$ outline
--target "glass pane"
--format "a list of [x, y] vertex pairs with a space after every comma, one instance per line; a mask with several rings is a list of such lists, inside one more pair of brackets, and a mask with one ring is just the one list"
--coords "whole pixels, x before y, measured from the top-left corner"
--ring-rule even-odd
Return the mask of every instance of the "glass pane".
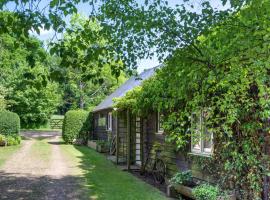
[[158, 130], [159, 132], [163, 132], [164, 131], [163, 128], [163, 122], [164, 118], [163, 120], [164, 116], [162, 114], [158, 113]]
[[207, 115], [209, 115], [208, 110], [204, 110], [203, 113], [203, 124], [204, 128], [203, 132], [204, 132], [203, 136], [202, 140], [203, 138], [203, 151], [206, 153], [211, 153], [212, 147], [212, 134], [208, 128], [207, 127], [207, 120], [209, 116]]
[[209, 153], [211, 153], [212, 147], [212, 134], [206, 129], [205, 128], [205, 132], [203, 140], [204, 152]]
[[192, 117], [192, 125], [191, 129], [192, 133], [191, 132], [192, 136], [192, 151], [200, 152], [201, 150], [201, 122], [200, 115], [198, 114], [193, 114]]

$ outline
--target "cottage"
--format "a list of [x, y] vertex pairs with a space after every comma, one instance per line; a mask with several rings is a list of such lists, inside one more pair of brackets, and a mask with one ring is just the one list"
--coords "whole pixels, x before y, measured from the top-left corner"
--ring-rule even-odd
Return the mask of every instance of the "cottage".
[[[99, 140], [108, 141], [110, 144], [110, 159], [117, 163], [125, 164], [129, 163], [135, 164], [138, 166], [142, 166], [142, 157], [141, 152], [143, 144], [141, 143], [142, 139], [141, 129], [141, 120], [138, 118], [134, 118], [134, 123], [130, 124], [126, 122], [131, 120], [125, 111], [118, 112], [114, 112], [113, 106], [114, 104], [113, 99], [116, 98], [122, 97], [129, 91], [138, 86], [145, 80], [151, 77], [155, 72], [156, 67], [146, 70], [137, 76], [133, 76], [128, 80], [114, 92], [98, 105], [93, 111], [94, 125], [92, 137], [93, 140]], [[128, 135], [131, 129], [137, 133], [128, 140]], [[127, 144], [132, 140], [133, 146]], [[130, 151], [133, 156], [128, 156]]]
[[[97, 106], [93, 111], [94, 126], [92, 135], [91, 136], [93, 140], [97, 140], [108, 141], [110, 144], [109, 158], [117, 164], [121, 164], [127, 167], [127, 169], [138, 168], [142, 171], [155, 167], [156, 176], [154, 173], [157, 182], [162, 183], [166, 181], [164, 177], [170, 177], [180, 169], [185, 170], [189, 168], [189, 164], [183, 155], [176, 154], [175, 147], [171, 144], [165, 142], [165, 135], [162, 126], [163, 117], [162, 113], [156, 112], [149, 113], [146, 117], [135, 116], [127, 110], [116, 111], [113, 107], [114, 103], [112, 99], [122, 97], [129, 91], [140, 85], [145, 80], [154, 75], [156, 67], [144, 71], [137, 77], [133, 76]], [[209, 155], [211, 151], [211, 143], [200, 142], [193, 145], [193, 149], [194, 153], [202, 153], [205, 155]]]
[[190, 144], [186, 146], [186, 150], [178, 151], [175, 145], [166, 141], [163, 126], [163, 113], [156, 111], [149, 112], [146, 116], [136, 116], [128, 110], [115, 110], [113, 99], [122, 97], [129, 91], [140, 85], [143, 81], [148, 79], [154, 75], [156, 67], [151, 69], [146, 70], [137, 77], [132, 77], [96, 107], [93, 112], [94, 124], [93, 132], [91, 136], [93, 140], [99, 140], [108, 141], [110, 145], [109, 158], [117, 164], [122, 164], [127, 170], [139, 169], [143, 172], [147, 171], [151, 172], [156, 182], [169, 184], [168, 180], [177, 172], [191, 170], [192, 172], [192, 177], [201, 181], [205, 181], [214, 183], [218, 177], [215, 177], [216, 165], [212, 163], [213, 143], [213, 134], [206, 127], [207, 109], [198, 110], [198, 112], [192, 114], [191, 119], [191, 127], [193, 134], [191, 135]]

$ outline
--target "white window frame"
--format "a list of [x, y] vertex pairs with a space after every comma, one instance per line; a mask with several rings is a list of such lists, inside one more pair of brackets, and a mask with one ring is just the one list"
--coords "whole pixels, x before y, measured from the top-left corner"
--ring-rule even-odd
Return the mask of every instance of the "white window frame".
[[112, 112], [109, 112], [107, 115], [107, 131], [112, 131]]
[[163, 134], [164, 133], [164, 129], [161, 127], [160, 126], [160, 118], [161, 114], [159, 111], [157, 114], [157, 132], [155, 133], [159, 134]]
[[[209, 148], [205, 148], [204, 145], [205, 139], [203, 138], [205, 133], [206, 133], [205, 120], [203, 116], [203, 111], [201, 110], [199, 114], [199, 128], [201, 130], [197, 130], [199, 131], [199, 143], [200, 149], [197, 149], [193, 148], [194, 144], [194, 134], [196, 133], [192, 132], [195, 130], [192, 130], [191, 137], [191, 152], [197, 154], [207, 155], [211, 155], [213, 151], [213, 134], [212, 132], [210, 137], [211, 143], [211, 147]], [[192, 119], [191, 123], [193, 123], [193, 117], [192, 115]], [[193, 115], [195, 115], [199, 113], [193, 113]]]

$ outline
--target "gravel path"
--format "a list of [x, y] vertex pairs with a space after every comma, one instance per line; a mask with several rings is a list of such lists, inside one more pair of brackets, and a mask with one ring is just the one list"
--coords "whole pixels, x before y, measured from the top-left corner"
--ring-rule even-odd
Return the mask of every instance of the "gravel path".
[[[51, 200], [87, 199], [86, 191], [81, 186], [83, 179], [78, 172], [79, 171], [76, 167], [61, 151], [61, 146], [60, 137], [58, 132], [25, 132], [24, 135], [27, 139], [23, 141], [22, 148], [9, 159], [0, 170], [0, 199], [8, 199], [21, 200], [25, 199], [29, 200], [33, 199], [44, 200], [42, 199]], [[38, 145], [40, 145], [40, 151]]]

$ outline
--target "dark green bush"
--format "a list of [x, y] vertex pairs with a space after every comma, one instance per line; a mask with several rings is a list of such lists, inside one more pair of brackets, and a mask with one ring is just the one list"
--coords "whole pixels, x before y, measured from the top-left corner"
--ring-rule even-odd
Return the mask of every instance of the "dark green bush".
[[63, 138], [66, 143], [71, 143], [69, 144], [75, 143], [80, 140], [84, 143], [87, 141], [89, 132], [91, 127], [91, 115], [89, 112], [81, 110], [71, 110], [66, 113], [64, 119], [62, 133]]
[[20, 120], [19, 116], [15, 113], [9, 111], [3, 110], [1, 111], [0, 112], [0, 133], [7, 136], [10, 135], [17, 135], [19, 134], [20, 126]]

